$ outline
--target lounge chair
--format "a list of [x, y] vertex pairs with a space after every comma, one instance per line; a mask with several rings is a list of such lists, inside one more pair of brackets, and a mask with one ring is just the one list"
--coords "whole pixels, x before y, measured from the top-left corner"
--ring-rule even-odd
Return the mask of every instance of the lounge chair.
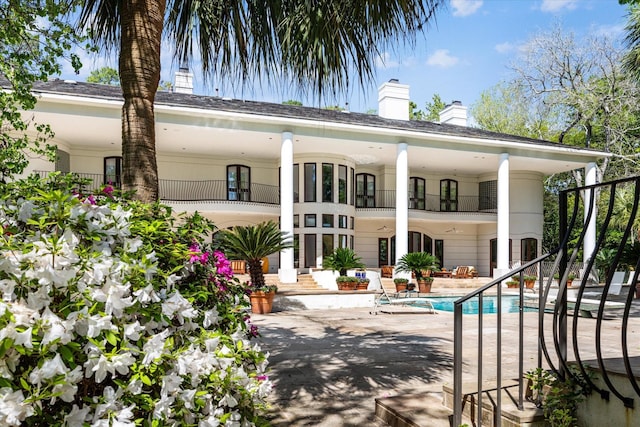
[[[616, 271], [613, 276], [611, 284], [609, 288], [609, 291], [607, 295], [619, 295], [621, 291], [624, 279], [626, 273], [623, 271]], [[600, 298], [603, 294], [600, 292], [584, 292], [582, 296], [589, 297], [593, 297]]]
[[373, 308], [370, 314], [378, 314], [378, 311], [385, 312], [392, 312], [384, 309], [385, 306], [398, 305], [406, 307], [411, 307], [423, 309], [425, 312], [433, 314], [436, 313], [431, 301], [426, 298], [415, 297], [411, 297], [409, 292], [404, 293], [405, 296], [400, 296], [401, 292], [398, 296], [390, 296], [385, 289], [384, 286], [381, 286], [381, 293], [376, 297]]
[[470, 278], [472, 277], [470, 273], [469, 272], [469, 267], [467, 266], [458, 266], [452, 273], [452, 277], [455, 278]]

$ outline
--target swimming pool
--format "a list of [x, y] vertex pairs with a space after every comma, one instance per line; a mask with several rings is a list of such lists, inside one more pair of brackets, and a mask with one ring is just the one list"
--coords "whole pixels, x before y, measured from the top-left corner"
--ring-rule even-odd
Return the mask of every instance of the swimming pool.
[[[461, 297], [431, 297], [425, 298], [432, 302], [433, 307], [437, 310], [453, 312], [454, 310], [454, 302]], [[504, 295], [502, 298], [502, 313], [514, 313], [519, 311], [519, 295]], [[495, 314], [497, 311], [497, 296], [483, 296], [483, 314]], [[463, 304], [463, 314], [478, 314], [479, 310], [479, 303], [477, 297], [468, 301]], [[525, 311], [529, 311], [529, 309], [525, 307]]]

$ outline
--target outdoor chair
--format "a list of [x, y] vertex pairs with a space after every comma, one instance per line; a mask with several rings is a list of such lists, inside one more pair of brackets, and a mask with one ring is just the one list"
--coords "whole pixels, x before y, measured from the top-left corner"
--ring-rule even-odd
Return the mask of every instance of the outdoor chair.
[[409, 297], [410, 293], [405, 293], [405, 296], [398, 296], [390, 296], [389, 294], [383, 286], [381, 286], [381, 293], [378, 294], [375, 300], [373, 309], [369, 314], [378, 314], [378, 311], [385, 312], [390, 312], [383, 309], [385, 306], [394, 305], [408, 306], [423, 309], [426, 313], [435, 314], [435, 310], [430, 300], [426, 298], [414, 297]]

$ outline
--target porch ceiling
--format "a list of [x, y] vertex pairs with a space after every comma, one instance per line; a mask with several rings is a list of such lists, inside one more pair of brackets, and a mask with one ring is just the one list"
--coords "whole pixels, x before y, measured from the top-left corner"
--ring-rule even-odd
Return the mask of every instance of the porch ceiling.
[[[328, 126], [322, 122], [291, 120], [288, 125], [286, 119], [252, 121], [246, 117], [194, 116], [159, 106], [156, 110], [156, 144], [159, 153], [177, 153], [194, 156], [211, 155], [240, 159], [244, 156], [275, 160], [279, 158], [282, 130], [290, 130], [294, 136], [294, 155], [337, 153], [352, 157], [358, 165], [395, 165], [397, 142], [409, 141], [408, 160], [411, 169], [437, 173], [472, 175], [496, 172], [501, 152], [509, 151], [511, 170], [535, 171], [546, 175], [584, 167], [585, 163], [594, 160], [582, 154], [539, 151], [525, 145], [507, 147], [509, 142], [475, 140], [443, 136], [375, 129], [359, 126]], [[45, 99], [38, 103], [35, 117], [37, 121], [51, 124], [56, 134], [56, 139], [74, 148], [103, 149], [108, 146], [121, 150], [121, 137], [120, 104], [116, 102], [88, 105], [51, 102]]]

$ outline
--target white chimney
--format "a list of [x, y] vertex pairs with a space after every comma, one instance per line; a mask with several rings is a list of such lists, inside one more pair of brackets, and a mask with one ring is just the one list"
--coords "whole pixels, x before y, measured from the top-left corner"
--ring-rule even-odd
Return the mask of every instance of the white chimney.
[[467, 126], [467, 107], [462, 105], [461, 101], [454, 101], [448, 105], [440, 112], [439, 117], [441, 123], [451, 124], [461, 126]]
[[175, 81], [174, 92], [192, 94], [193, 92], [193, 74], [189, 72], [188, 68], [184, 67], [180, 67], [179, 71], [175, 72]]
[[409, 86], [407, 85], [400, 84], [397, 79], [391, 79], [390, 81], [383, 84], [379, 87], [379, 96], [378, 100], [379, 104], [379, 116], [385, 118], [403, 120], [409, 120]]

